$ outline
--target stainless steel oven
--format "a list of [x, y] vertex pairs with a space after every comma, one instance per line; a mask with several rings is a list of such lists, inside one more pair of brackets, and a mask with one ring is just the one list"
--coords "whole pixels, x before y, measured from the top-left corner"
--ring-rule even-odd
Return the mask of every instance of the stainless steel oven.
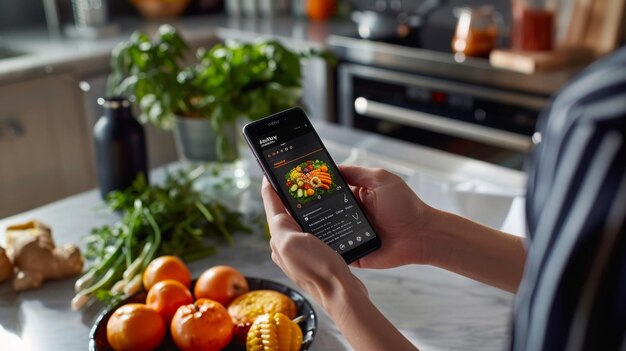
[[533, 144], [531, 140], [539, 112], [548, 102], [548, 98], [509, 90], [396, 70], [347, 62], [338, 65], [338, 114], [340, 123], [352, 127], [373, 132], [516, 169], [522, 169], [525, 159]]

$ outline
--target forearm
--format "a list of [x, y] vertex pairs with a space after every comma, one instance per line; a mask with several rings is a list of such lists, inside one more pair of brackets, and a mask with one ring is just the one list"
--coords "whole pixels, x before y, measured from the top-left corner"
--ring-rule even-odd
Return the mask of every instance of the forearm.
[[502, 289], [515, 293], [517, 290], [522, 277], [526, 258], [526, 251], [522, 238], [499, 231], [450, 213], [433, 210], [430, 221], [424, 231], [427, 238], [428, 263]]
[[[400, 351], [418, 349], [408, 341], [375, 306], [371, 301], [364, 290], [354, 284], [361, 284], [355, 279], [355, 283], [346, 283], [345, 280], [341, 283], [334, 284], [333, 292], [325, 297], [321, 303], [341, 332], [356, 351], [366, 351], [395, 350]], [[346, 284], [353, 284], [352, 286]]]

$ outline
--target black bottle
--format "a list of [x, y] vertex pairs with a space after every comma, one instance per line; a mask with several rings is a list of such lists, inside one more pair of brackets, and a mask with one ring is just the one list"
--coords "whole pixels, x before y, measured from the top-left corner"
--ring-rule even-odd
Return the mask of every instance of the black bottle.
[[123, 190], [130, 186], [140, 173], [144, 174], [148, 180], [145, 134], [142, 125], [133, 117], [130, 103], [126, 98], [111, 98], [99, 99], [99, 103], [104, 109], [104, 115], [99, 118], [94, 127], [94, 137], [98, 179], [100, 191], [103, 198], [112, 190]]

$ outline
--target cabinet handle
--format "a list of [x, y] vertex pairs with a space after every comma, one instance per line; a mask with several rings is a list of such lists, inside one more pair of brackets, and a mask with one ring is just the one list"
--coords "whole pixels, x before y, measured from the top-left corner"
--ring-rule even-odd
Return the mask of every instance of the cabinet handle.
[[0, 121], [0, 142], [4, 139], [17, 138], [23, 136], [25, 132], [25, 129], [21, 122], [17, 120], [11, 119]]

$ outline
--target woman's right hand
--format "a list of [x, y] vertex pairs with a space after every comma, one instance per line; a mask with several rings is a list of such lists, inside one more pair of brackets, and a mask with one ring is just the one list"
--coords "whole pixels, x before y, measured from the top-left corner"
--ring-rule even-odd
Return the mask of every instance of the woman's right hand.
[[387, 171], [380, 169], [372, 169], [350, 166], [342, 166], [341, 172], [359, 200], [381, 239], [382, 245], [380, 249], [352, 264], [357, 267], [368, 268], [388, 268], [408, 264], [430, 264], [512, 292], [516, 292], [522, 276], [526, 254], [525, 246], [521, 238], [507, 234], [453, 214], [437, 210], [423, 203], [401, 178]]
[[409, 264], [429, 264], [428, 251], [424, 229], [428, 221], [436, 212], [422, 201], [418, 197], [400, 177], [383, 169], [373, 169], [354, 166], [339, 166], [341, 172], [365, 211], [381, 240], [382, 244], [380, 249], [353, 263], [352, 265], [361, 268], [389, 268]]

